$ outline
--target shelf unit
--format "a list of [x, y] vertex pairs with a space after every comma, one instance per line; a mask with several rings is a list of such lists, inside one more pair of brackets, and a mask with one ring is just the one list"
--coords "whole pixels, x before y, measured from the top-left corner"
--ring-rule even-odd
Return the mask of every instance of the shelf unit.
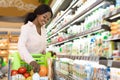
[[[77, 14], [73, 16], [73, 18], [65, 23], [64, 22], [61, 26], [57, 26], [61, 28], [59, 28], [54, 31], [54, 33], [49, 36], [48, 35], [48, 40], [58, 35], [58, 33], [59, 33], [70, 27], [72, 25], [76, 24], [77, 22], [81, 22], [85, 20], [85, 17], [91, 13], [96, 9], [100, 7], [102, 5], [108, 4], [104, 2], [106, 0], [96, 0], [96, 2], [95, 2], [89, 6], [90, 7], [85, 8], [85, 10], [80, 13], [77, 13]], [[106, 60], [102, 60], [101, 61], [100, 56], [86, 56], [72, 55], [68, 54], [70, 55], [62, 54], [64, 55], [60, 54], [62, 55], [57, 55], [58, 58], [68, 58], [74, 60], [86, 60], [95, 61], [99, 61], [99, 64], [106, 65], [104, 66], [111, 67], [120, 68], [120, 64], [119, 66], [120, 62], [119, 61], [115, 61], [111, 60], [113, 59], [113, 57], [109, 58]], [[65, 38], [60, 42], [56, 41], [58, 42], [53, 42], [47, 45], [50, 46], [58, 46], [65, 43], [65, 42], [74, 41], [72, 40], [76, 39], [80, 37], [84, 37], [90, 34], [93, 34], [100, 31], [100, 32], [105, 31], [111, 31], [110, 26], [102, 24], [101, 26], [97, 26], [88, 30], [86, 30], [83, 32], [78, 33], [70, 36], [66, 38]], [[118, 17], [120, 10], [120, 8], [119, 8], [117, 9], [116, 9], [105, 15], [104, 14], [103, 20], [106, 20], [110, 22], [115, 21], [120, 17], [119, 15]], [[60, 76], [64, 77], [64, 79], [69, 80], [75, 80], [72, 78], [70, 77], [72, 76], [66, 75], [63, 73], [59, 71], [55, 71], [57, 72], [56, 75], [58, 74]], [[116, 36], [118, 37], [112, 37], [106, 41], [103, 42], [117, 41], [120, 41], [120, 36]], [[62, 16], [61, 19], [59, 19], [58, 23], [57, 21], [55, 25], [57, 25], [60, 20], [62, 20]]]
[[56, 75], [58, 75], [62, 77], [66, 80], [76, 80], [74, 78], [69, 75], [65, 75], [65, 74], [59, 71], [55, 71], [57, 72]]
[[112, 11], [107, 15], [105, 16], [105, 20], [110, 21], [108, 22], [112, 22], [118, 20], [120, 17], [120, 8], [118, 8]]
[[10, 53], [14, 53], [14, 52], [18, 51], [17, 48], [17, 44], [20, 33], [21, 32], [11, 32], [10, 35], [10, 43], [9, 41], [10, 45], [9, 43], [10, 48], [9, 46], [9, 51]]
[[[114, 61], [111, 59], [104, 60], [106, 59], [102, 57], [103, 58], [101, 58], [97, 56], [96, 57], [94, 56], [80, 56], [66, 55], [56, 55], [60, 57], [59, 58], [68, 58], [74, 60], [78, 60], [91, 61], [96, 62], [107, 67], [108, 69], [109, 67], [116, 68], [120, 68], [120, 62], [118, 61]], [[75, 64], [65, 63], [65, 64], [69, 65], [68, 70], [68, 74], [65, 74], [64, 69], [66, 71], [64, 68], [63, 71], [60, 69], [56, 67], [55, 71], [56, 69], [55, 74], [56, 76], [60, 76], [57, 78], [61, 77], [59, 78], [64, 78], [66, 80], [77, 80], [78, 78], [77, 79], [75, 78], [73, 72], [71, 75], [71, 70], [74, 70], [70, 68], [74, 68], [72, 67], [76, 65]], [[55, 62], [59, 62], [59, 59], [57, 60], [55, 60]], [[81, 77], [82, 78], [83, 78], [82, 74]], [[91, 75], [92, 77], [93, 79], [93, 75]], [[60, 67], [62, 65], [61, 63]], [[96, 68], [93, 69], [96, 70]], [[61, 60], [60, 63], [62, 62]], [[82, 69], [82, 66], [81, 67]]]
[[68, 41], [75, 40], [73, 39], [77, 38], [88, 35], [88, 34], [92, 34], [97, 32], [107, 30], [105, 31], [110, 31], [110, 29], [108, 25], [101, 25], [101, 26], [87, 30], [83, 32], [81, 32], [77, 34], [70, 36], [62, 41], [63, 42], [55, 42], [48, 45], [58, 45], [64, 43]]
[[[113, 67], [120, 68], [120, 61], [114, 61], [111, 59], [104, 60], [100, 59], [100, 57], [96, 56], [84, 56], [70, 55], [56, 55], [60, 58], [69, 58], [73, 60], [77, 59], [78, 60], [84, 60], [95, 61], [99, 61], [99, 64], [102, 64], [106, 66]], [[106, 58], [104, 57], [102, 57], [102, 58]]]
[[8, 62], [6, 61], [8, 61], [9, 49], [9, 33], [5, 31], [1, 31], [0, 34], [0, 56], [3, 57], [4, 61]]
[[120, 41], [120, 35], [115, 36], [111, 37], [107, 40], [105, 41]]
[[[84, 16], [91, 12], [92, 11], [91, 9], [95, 10], [92, 8], [96, 8], [94, 7], [98, 8], [99, 7], [95, 7], [100, 4], [101, 5], [102, 4], [103, 6], [104, 0], [101, 0], [97, 1], [92, 4], [90, 5], [92, 6], [87, 7], [84, 11], [74, 16], [71, 20], [64, 24], [57, 30], [53, 33], [55, 34], [51, 34], [48, 38], [48, 39], [53, 37], [59, 33], [59, 32], [64, 30], [65, 29], [69, 27], [69, 25], [73, 24], [77, 21], [75, 20], [79, 21], [76, 19], [80, 19], [83, 18], [83, 14]], [[89, 11], [90, 11], [90, 12], [89, 12]]]
[[[50, 26], [51, 28], [48, 32], [52, 29], [63, 19], [64, 15], [66, 15], [68, 12], [72, 7], [74, 5], [79, 1], [75, 0], [70, 4], [70, 5], [65, 11], [65, 12], [58, 17], [55, 21], [52, 21], [52, 25], [51, 23], [48, 27]], [[54, 25], [54, 26], [53, 27], [53, 25]]]
[[[56, 31], [54, 31], [56, 32], [47, 38], [49, 39], [55, 36], [61, 31], [62, 31], [67, 28], [72, 24], [73, 24], [77, 21], [80, 21], [81, 18], [82, 20], [81, 16], [85, 16], [87, 12], [90, 12], [88, 11], [92, 12], [92, 10], [91, 9], [95, 7], [104, 3], [105, 5], [104, 0], [98, 0], [100, 1], [96, 1], [94, 5], [92, 5], [87, 9], [81, 13], [78, 14], [80, 15], [77, 15], [72, 19], [65, 24], [59, 29]], [[99, 27], [97, 27], [84, 32], [81, 32], [81, 33], [70, 36], [67, 38], [66, 38], [61, 42], [53, 42], [49, 44], [48, 43], [48, 47], [50, 45], [58, 45], [72, 40], [81, 36], [86, 36], [87, 34], [91, 34], [95, 32], [100, 30], [100, 31], [104, 30], [102, 29], [110, 31], [110, 27], [107, 25], [102, 25]], [[110, 21], [109, 17], [110, 18], [114, 16], [119, 14], [120, 10], [120, 8], [119, 8], [117, 9], [116, 9], [112, 11], [107, 15], [104, 16], [104, 19], [108, 21]], [[112, 38], [106, 41], [116, 40], [119, 40], [119, 37], [115, 38], [117, 37], [113, 38]], [[115, 20], [116, 18], [116, 21], [119, 17], [118, 15], [117, 17], [113, 18]]]
[[12, 52], [17, 50], [17, 45], [18, 37], [20, 33], [21, 32], [12, 32], [4, 31], [0, 31], [0, 56], [4, 58], [4, 61], [8, 62], [8, 58], [10, 53], [11, 53], [11, 49], [12, 51]]

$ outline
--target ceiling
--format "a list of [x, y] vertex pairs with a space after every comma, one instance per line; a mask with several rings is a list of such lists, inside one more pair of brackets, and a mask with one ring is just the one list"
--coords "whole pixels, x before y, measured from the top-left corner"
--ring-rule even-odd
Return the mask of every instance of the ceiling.
[[[28, 12], [32, 12], [37, 6], [43, 3], [50, 5], [52, 8], [56, 2], [57, 3], [58, 0], [0, 0], [0, 31], [20, 31], [21, 25], [22, 27], [25, 16]], [[58, 4], [59, 8], [57, 10], [56, 8], [56, 13], [53, 15], [57, 15], [55, 14], [60, 10], [65, 10], [69, 5], [72, 0], [60, 0], [64, 2], [62, 4], [60, 7]]]
[[21, 25], [22, 25], [24, 20], [24, 16], [29, 12], [33, 11], [36, 7], [42, 3], [49, 4], [49, 6], [52, 1], [53, 0], [51, 0], [0, 0], [0, 31], [3, 30], [14, 29], [18, 28], [19, 29]]

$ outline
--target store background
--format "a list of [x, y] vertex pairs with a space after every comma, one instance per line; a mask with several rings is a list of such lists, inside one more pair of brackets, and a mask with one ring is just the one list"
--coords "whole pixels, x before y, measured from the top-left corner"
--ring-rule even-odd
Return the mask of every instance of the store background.
[[[56, 78], [63, 79], [79, 80], [80, 79], [86, 78], [87, 80], [92, 79], [97, 77], [97, 78], [104, 80], [108, 79], [107, 80], [111, 78], [113, 80], [119, 80], [120, 78], [120, 69], [119, 71], [120, 65], [119, 66], [120, 62], [119, 63], [120, 57], [120, 4], [120, 0], [10, 0], [12, 1], [5, 0], [1, 0], [0, 3], [0, 56], [4, 58], [4, 61], [8, 62], [8, 57], [17, 50], [17, 43], [20, 32], [20, 28], [23, 23], [24, 18], [27, 12], [31, 12], [36, 6], [42, 3], [44, 3], [48, 4], [52, 7], [54, 15], [54, 16], [47, 26], [47, 32], [48, 36], [47, 37], [48, 45], [47, 50], [52, 50], [57, 53], [58, 58], [59, 59], [55, 61], [55, 68], [54, 66]], [[98, 67], [101, 72], [97, 73]], [[101, 65], [97, 64], [99, 63], [106, 65], [105, 66]], [[101, 60], [99, 59], [108, 59], [106, 60]], [[97, 75], [99, 74], [102, 76]], [[103, 76], [105, 77], [100, 78]], [[102, 72], [103, 69], [103, 73]]]

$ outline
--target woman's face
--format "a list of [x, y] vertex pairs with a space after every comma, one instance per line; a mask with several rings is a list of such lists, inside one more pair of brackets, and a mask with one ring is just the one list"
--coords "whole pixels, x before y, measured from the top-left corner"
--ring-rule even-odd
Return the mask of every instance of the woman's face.
[[51, 13], [49, 12], [47, 12], [41, 15], [38, 15], [37, 17], [38, 23], [41, 27], [42, 26], [46, 24], [47, 24], [51, 17]]

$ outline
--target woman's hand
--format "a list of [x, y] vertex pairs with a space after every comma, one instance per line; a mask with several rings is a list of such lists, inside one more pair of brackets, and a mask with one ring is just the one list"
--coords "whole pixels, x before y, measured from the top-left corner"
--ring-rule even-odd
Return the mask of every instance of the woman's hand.
[[30, 64], [33, 68], [33, 72], [36, 73], [37, 72], [38, 73], [40, 69], [40, 65], [35, 61], [31, 61]]
[[46, 51], [44, 50], [43, 49], [42, 54], [46, 54]]

